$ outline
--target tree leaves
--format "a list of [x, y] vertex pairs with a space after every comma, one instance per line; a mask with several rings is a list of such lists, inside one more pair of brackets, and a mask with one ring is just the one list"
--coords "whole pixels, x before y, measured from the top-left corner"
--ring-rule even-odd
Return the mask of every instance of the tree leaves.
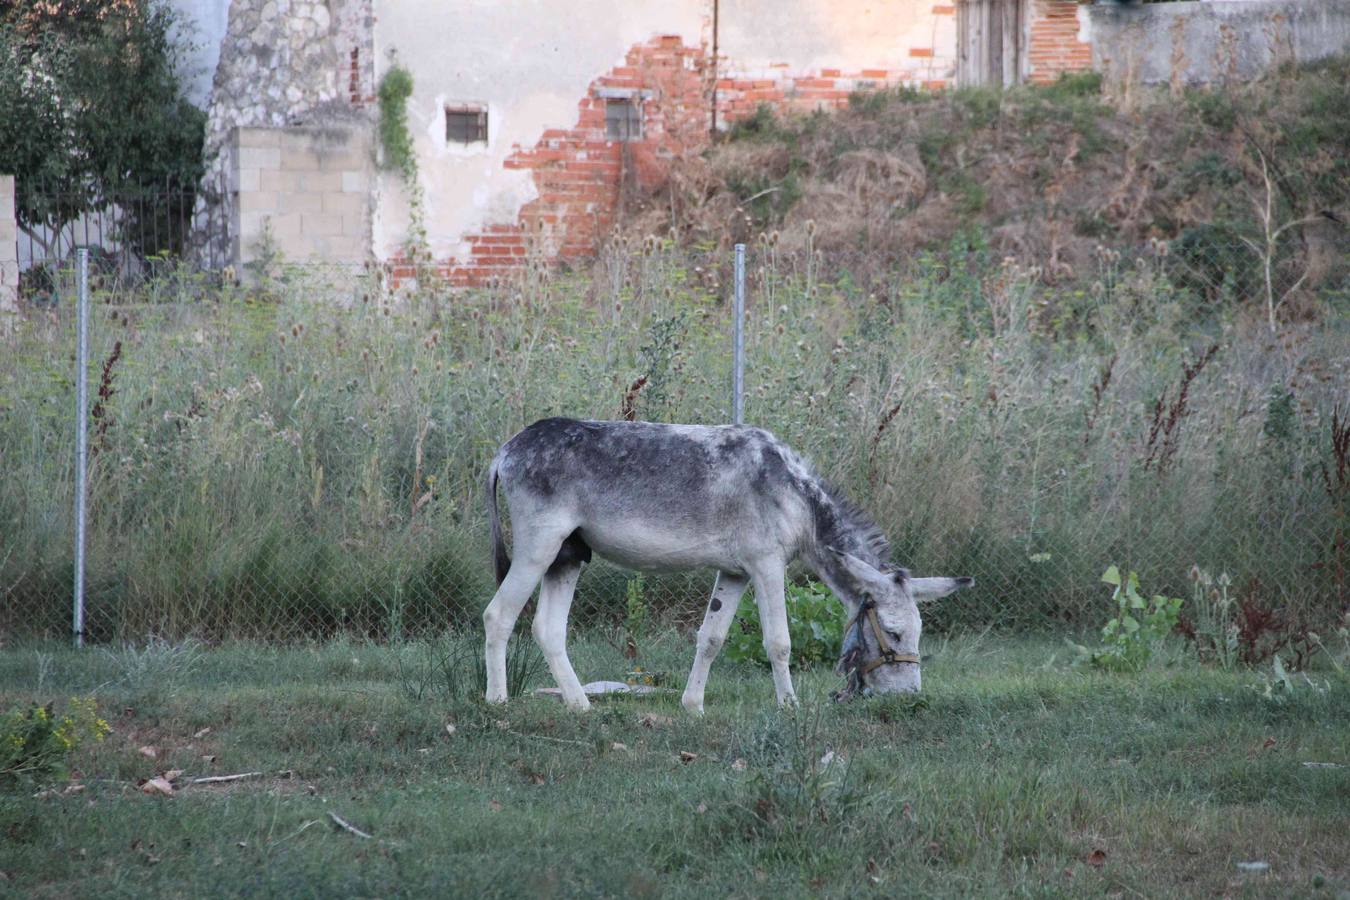
[[[19, 182], [18, 215], [26, 229], [36, 225], [57, 227], [89, 209], [98, 208], [129, 192], [193, 190], [203, 171], [201, 152], [206, 114], [187, 103], [182, 93], [180, 33], [184, 27], [168, 4], [118, 1], [82, 10], [80, 16], [27, 19], [0, 6], [0, 157]], [[148, 216], [156, 213], [142, 204], [135, 208]], [[127, 233], [146, 231], [131, 224]], [[142, 252], [153, 252], [160, 247], [141, 247]]]

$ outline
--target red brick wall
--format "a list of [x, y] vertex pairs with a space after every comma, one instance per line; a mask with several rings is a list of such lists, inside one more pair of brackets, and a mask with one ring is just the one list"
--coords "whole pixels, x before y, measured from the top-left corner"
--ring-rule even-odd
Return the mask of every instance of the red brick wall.
[[1036, 83], [1054, 82], [1061, 73], [1089, 70], [1092, 64], [1091, 45], [1079, 40], [1078, 0], [1032, 0], [1028, 46], [1029, 80]]
[[[462, 239], [469, 250], [465, 258], [437, 260], [434, 269], [453, 285], [472, 286], [520, 270], [532, 256], [548, 262], [592, 256], [600, 240], [614, 227], [626, 184], [638, 189], [661, 182], [672, 160], [707, 147], [711, 72], [704, 48], [686, 46], [679, 36], [661, 36], [630, 49], [623, 64], [593, 80], [579, 104], [576, 122], [569, 128], [547, 129], [532, 148], [517, 147], [505, 167], [531, 171], [538, 197], [523, 206], [515, 223], [489, 226]], [[909, 83], [942, 88], [942, 80], [925, 80], [917, 72], [880, 69], [849, 71], [827, 69], [807, 74], [792, 74], [785, 63], [759, 71], [738, 73], [723, 61], [716, 87], [719, 126], [754, 113], [762, 102], [784, 109], [807, 110], [845, 106], [850, 93]], [[605, 121], [606, 93], [618, 90], [642, 93], [643, 135], [640, 141], [620, 142], [607, 140]], [[415, 276], [415, 267], [400, 255], [388, 263], [393, 287]], [[932, 49], [922, 48], [912, 54], [925, 63]]]

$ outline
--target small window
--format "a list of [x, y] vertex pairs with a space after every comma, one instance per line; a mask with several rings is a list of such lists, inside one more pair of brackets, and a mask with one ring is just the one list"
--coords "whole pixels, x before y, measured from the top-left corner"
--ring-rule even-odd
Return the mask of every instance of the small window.
[[488, 139], [487, 109], [479, 107], [446, 107], [446, 139], [448, 143], [458, 143], [467, 144], [479, 142], [486, 143]]
[[636, 99], [607, 99], [605, 109], [606, 133], [609, 140], [628, 141], [638, 141], [642, 139], [642, 119], [640, 107]]

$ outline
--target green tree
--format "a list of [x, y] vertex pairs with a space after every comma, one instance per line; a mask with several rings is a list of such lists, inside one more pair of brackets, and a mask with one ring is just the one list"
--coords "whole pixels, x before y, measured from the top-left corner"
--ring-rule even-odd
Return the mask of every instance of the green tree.
[[[172, 9], [159, 0], [0, 0], [0, 166], [37, 190], [23, 192], [18, 211], [20, 222], [31, 235], [38, 224], [57, 230], [84, 211], [119, 202], [126, 214], [124, 239], [142, 253], [176, 249], [177, 229], [156, 226], [153, 217], [167, 218], [171, 209], [142, 199], [175, 191], [172, 209], [191, 208], [191, 193], [204, 170], [201, 155], [206, 115], [184, 99], [182, 81], [182, 47], [175, 36], [183, 32]], [[43, 196], [43, 192], [59, 192], [60, 198]]]

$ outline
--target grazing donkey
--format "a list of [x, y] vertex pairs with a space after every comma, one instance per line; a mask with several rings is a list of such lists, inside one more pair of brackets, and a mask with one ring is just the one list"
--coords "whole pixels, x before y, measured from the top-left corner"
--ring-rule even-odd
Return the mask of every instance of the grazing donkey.
[[[743, 591], [753, 583], [779, 704], [795, 702], [788, 664], [790, 650], [784, 592], [785, 566], [799, 555], [842, 600], [850, 617], [840, 664], [850, 683], [846, 693], [916, 691], [921, 687], [918, 648], [921, 623], [916, 601], [935, 599], [974, 582], [969, 578], [917, 578], [886, 563], [887, 539], [863, 513], [833, 492], [803, 459], [767, 431], [743, 426], [713, 427], [550, 418], [531, 424], [502, 445], [489, 468], [486, 484], [498, 590], [484, 613], [487, 701], [506, 701], [505, 647], [522, 607], [543, 579], [532, 630], [567, 706], [583, 710], [590, 705], [564, 649], [568, 614], [581, 567], [595, 553], [623, 566], [651, 571], [713, 568], [719, 572], [698, 638], [696, 658], [681, 702], [689, 711], [702, 712], [705, 685], [714, 658], [724, 642]], [[496, 501], [498, 486], [505, 495], [514, 530], [514, 561], [507, 554]]]

